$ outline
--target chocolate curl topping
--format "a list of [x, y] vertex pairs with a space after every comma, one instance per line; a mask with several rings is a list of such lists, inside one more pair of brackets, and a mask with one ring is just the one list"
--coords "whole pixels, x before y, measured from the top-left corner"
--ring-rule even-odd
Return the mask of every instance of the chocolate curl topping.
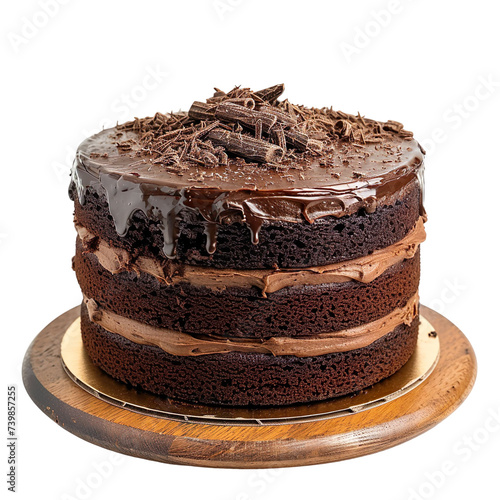
[[215, 120], [215, 112], [216, 106], [214, 105], [203, 103], [204, 102], [194, 101], [188, 113], [189, 117], [195, 120], [200, 121]]
[[271, 103], [275, 101], [279, 97], [283, 94], [285, 88], [284, 84], [280, 84], [252, 93], [263, 101], [266, 101]]
[[281, 125], [277, 125], [273, 130], [273, 135], [277, 144], [284, 150], [282, 151], [286, 151], [286, 138], [284, 132], [284, 131]]
[[[117, 140], [116, 144], [123, 152], [153, 155], [153, 162], [181, 175], [189, 163], [212, 167], [229, 164], [228, 152], [252, 162], [267, 163], [269, 168], [285, 170], [298, 159], [310, 156], [326, 155], [339, 146], [339, 141], [346, 141], [361, 146], [367, 144], [382, 143], [396, 135], [405, 140], [412, 140], [412, 133], [403, 129], [403, 125], [395, 121], [379, 122], [367, 119], [358, 114], [352, 115], [328, 108], [309, 108], [278, 100], [284, 90], [283, 83], [253, 93], [249, 88], [236, 87], [227, 93], [217, 88], [214, 94], [204, 102], [194, 101], [187, 113], [156, 114], [153, 118], [137, 119], [119, 126], [117, 131], [130, 130], [137, 132], [139, 140]], [[292, 161], [277, 164], [285, 158]]]
[[352, 126], [348, 121], [344, 120], [340, 120], [335, 123], [334, 130], [338, 133], [340, 137], [347, 137], [351, 136]]
[[[269, 134], [284, 152], [287, 145], [300, 151], [307, 150], [309, 139], [307, 134], [289, 127], [295, 127], [298, 123], [295, 117], [283, 111], [276, 109], [268, 104], [259, 104], [255, 106], [255, 102], [250, 99], [233, 99], [224, 101], [217, 104], [208, 104], [196, 101], [192, 105], [187, 115], [194, 120], [217, 120], [229, 124], [239, 124], [253, 131], [257, 139], [262, 139], [262, 133]], [[252, 102], [256, 109], [250, 109]], [[237, 103], [248, 104], [244, 106]], [[247, 155], [243, 157], [250, 159]]]
[[207, 137], [215, 144], [223, 146], [226, 150], [236, 155], [261, 163], [272, 163], [282, 161], [284, 154], [283, 148], [265, 141], [253, 138], [252, 137], [219, 129], [214, 129], [207, 134]]
[[262, 128], [263, 132], [268, 133], [277, 121], [276, 116], [265, 112], [255, 111], [239, 105], [229, 102], [224, 102], [217, 106], [215, 112], [215, 117], [220, 120], [231, 123], [238, 123], [254, 130], [258, 120], [260, 120], [262, 124]]
[[277, 109], [276, 108], [266, 104], [258, 104], [255, 109], [258, 111], [264, 112], [268, 114], [274, 115], [277, 119], [277, 121], [284, 125], [288, 127], [292, 127], [298, 124], [297, 119], [293, 116]]
[[296, 149], [300, 151], [304, 151], [308, 148], [309, 139], [308, 135], [298, 130], [289, 129], [291, 130], [285, 130], [284, 133], [286, 140], [287, 144], [291, 147]]
[[253, 109], [255, 108], [255, 101], [251, 98], [236, 98], [230, 99], [232, 98], [224, 100], [227, 103], [231, 103], [239, 105], [252, 110]]

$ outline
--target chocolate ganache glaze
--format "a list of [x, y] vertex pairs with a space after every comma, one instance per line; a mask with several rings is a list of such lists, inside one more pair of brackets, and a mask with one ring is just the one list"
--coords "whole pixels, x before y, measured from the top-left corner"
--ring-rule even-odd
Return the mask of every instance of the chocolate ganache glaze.
[[[118, 235], [126, 235], [132, 215], [140, 210], [149, 218], [160, 222], [164, 238], [163, 253], [170, 258], [175, 257], [178, 219], [185, 210], [203, 217], [209, 254], [216, 250], [217, 225], [243, 221], [249, 227], [252, 243], [259, 244], [259, 230], [263, 223], [277, 221], [313, 223], [318, 218], [329, 216], [342, 217], [363, 209], [370, 214], [379, 206], [391, 204], [400, 192], [419, 182], [423, 198], [423, 150], [401, 124], [392, 121], [379, 122], [325, 108], [319, 109], [292, 105], [287, 101], [278, 101], [276, 94], [283, 86], [279, 90], [266, 94], [269, 89], [258, 92], [237, 88], [226, 94], [218, 90], [206, 103], [194, 103], [189, 113], [178, 113], [139, 120], [102, 131], [84, 141], [78, 148], [72, 171], [71, 192], [76, 192], [82, 206], [89, 189], [105, 195]], [[421, 216], [426, 213], [421, 205]]]

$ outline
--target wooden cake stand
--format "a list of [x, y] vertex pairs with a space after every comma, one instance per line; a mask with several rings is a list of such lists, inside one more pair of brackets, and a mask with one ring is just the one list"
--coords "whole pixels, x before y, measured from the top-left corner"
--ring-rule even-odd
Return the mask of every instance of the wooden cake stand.
[[26, 353], [23, 366], [23, 380], [28, 393], [38, 407], [63, 428], [81, 438], [110, 450], [142, 458], [170, 463], [213, 467], [252, 468], [299, 466], [344, 460], [380, 451], [406, 441], [426, 431], [447, 417], [462, 403], [472, 389], [477, 371], [476, 359], [471, 345], [463, 333], [443, 316], [429, 308], [421, 305], [421, 315], [432, 324], [439, 337], [440, 352], [432, 371], [414, 387], [376, 404], [366, 406], [359, 412], [355, 408], [310, 419], [255, 420], [252, 426], [245, 420], [205, 420], [201, 418], [171, 418], [167, 415], [134, 411], [124, 405], [120, 407], [108, 401], [90, 388], [82, 389], [66, 372], [61, 359], [61, 339], [79, 316], [79, 306], [61, 315], [46, 327], [34, 340]]

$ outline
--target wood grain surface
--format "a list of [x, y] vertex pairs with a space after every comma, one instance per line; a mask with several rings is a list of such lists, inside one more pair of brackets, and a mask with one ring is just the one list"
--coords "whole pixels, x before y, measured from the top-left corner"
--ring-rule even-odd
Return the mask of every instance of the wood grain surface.
[[472, 389], [477, 371], [476, 359], [471, 345], [463, 333], [447, 319], [431, 309], [421, 306], [421, 312], [434, 326], [439, 335], [441, 348], [440, 359], [432, 374], [424, 382], [408, 393], [383, 405], [351, 415], [310, 422], [255, 426], [219, 425], [176, 421], [136, 413], [110, 404], [98, 399], [76, 385], [65, 373], [60, 358], [60, 343], [66, 329], [79, 314], [79, 306], [61, 315], [46, 327], [34, 340], [26, 353], [23, 366], [23, 379], [27, 392], [38, 407], [54, 421], [68, 431], [83, 439], [110, 450], [138, 457], [169, 463], [212, 467], [247, 468], [283, 467], [309, 465], [348, 459], [377, 452], [406, 441], [426, 431], [444, 419], [460, 405]]

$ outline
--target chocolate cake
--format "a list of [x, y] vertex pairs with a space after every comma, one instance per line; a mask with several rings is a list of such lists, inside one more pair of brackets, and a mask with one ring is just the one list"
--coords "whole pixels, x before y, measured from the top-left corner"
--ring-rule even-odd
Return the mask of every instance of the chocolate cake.
[[78, 148], [69, 191], [75, 205], [75, 224], [78, 234], [73, 266], [82, 290], [81, 327], [83, 342], [92, 362], [121, 382], [164, 396], [193, 403], [225, 405], [281, 405], [322, 400], [359, 391], [397, 372], [414, 352], [418, 333], [419, 244], [425, 239], [423, 198], [423, 150], [401, 123], [393, 121], [381, 122], [327, 108], [306, 108], [282, 99], [283, 84], [256, 92], [238, 87], [226, 93], [218, 89], [206, 102], [195, 101], [188, 112], [160, 114], [126, 123], [87, 138]]

